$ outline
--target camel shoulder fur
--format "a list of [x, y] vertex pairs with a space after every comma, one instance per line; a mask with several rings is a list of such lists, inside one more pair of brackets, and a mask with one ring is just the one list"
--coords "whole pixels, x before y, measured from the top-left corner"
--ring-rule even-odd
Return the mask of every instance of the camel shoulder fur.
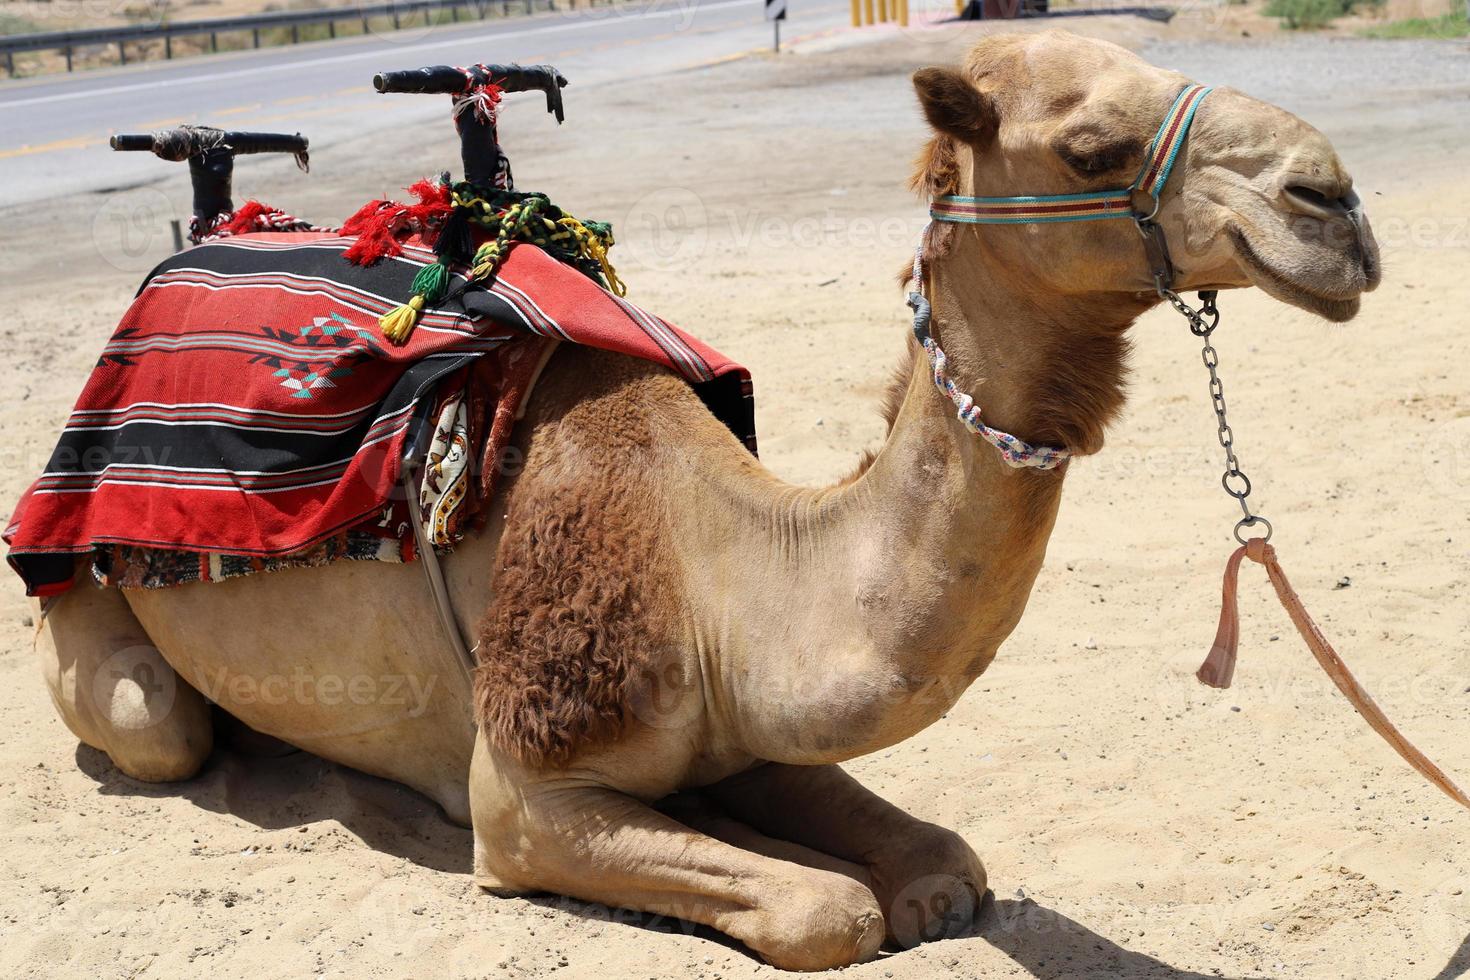
[[654, 365], [616, 354], [566, 347], [559, 351], [534, 396], [517, 438], [524, 464], [510, 494], [493, 576], [492, 603], [480, 626], [475, 683], [476, 717], [494, 746], [527, 765], [566, 766], [582, 748], [617, 740], [625, 731], [636, 686], [680, 653], [677, 638], [681, 610], [667, 493], [670, 486], [664, 445], [674, 433], [687, 449], [705, 444], [743, 453], [734, 439], [684, 382]]

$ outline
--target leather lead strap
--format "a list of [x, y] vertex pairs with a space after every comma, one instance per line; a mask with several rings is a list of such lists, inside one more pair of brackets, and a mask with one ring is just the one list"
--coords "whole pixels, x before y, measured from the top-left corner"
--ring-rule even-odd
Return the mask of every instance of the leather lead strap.
[[1196, 676], [1204, 684], [1219, 688], [1228, 688], [1233, 677], [1239, 632], [1236, 597], [1238, 573], [1243, 556], [1264, 565], [1280, 601], [1318, 663], [1341, 692], [1375, 731], [1413, 768], [1457, 803], [1470, 810], [1470, 797], [1434, 763], [1415, 747], [1393, 724], [1352, 674], [1305, 609], [1277, 560], [1274, 549], [1261, 538], [1253, 538], [1232, 554], [1224, 574], [1221, 618], [1215, 642]]

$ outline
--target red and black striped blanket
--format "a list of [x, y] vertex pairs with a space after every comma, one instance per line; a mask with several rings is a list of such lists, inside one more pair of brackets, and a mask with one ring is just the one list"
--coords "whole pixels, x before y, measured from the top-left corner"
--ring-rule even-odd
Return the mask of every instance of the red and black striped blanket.
[[404, 346], [386, 344], [376, 321], [411, 294], [413, 277], [436, 256], [415, 239], [405, 243], [403, 254], [364, 268], [342, 258], [355, 239], [330, 233], [263, 233], [227, 238], [178, 253], [152, 271], [98, 359], [44, 472], [17, 505], [4, 537], [30, 595], [56, 594], [70, 586], [75, 558], [133, 549], [162, 553], [226, 556], [264, 568], [274, 559], [326, 548], [328, 557], [352, 557], [342, 535], [367, 532], [412, 552], [411, 532], [389, 517], [406, 449], [425, 450], [447, 399], [474, 388], [471, 414], [496, 420], [479, 427], [482, 445], [493, 427], [504, 441], [517, 405], [496, 405], [502, 398], [519, 399], [530, 387], [527, 350], [563, 340], [637, 356], [666, 366], [685, 378], [723, 421], [755, 450], [749, 375], [737, 364], [530, 245], [514, 246], [489, 287], [476, 285], [428, 309]]

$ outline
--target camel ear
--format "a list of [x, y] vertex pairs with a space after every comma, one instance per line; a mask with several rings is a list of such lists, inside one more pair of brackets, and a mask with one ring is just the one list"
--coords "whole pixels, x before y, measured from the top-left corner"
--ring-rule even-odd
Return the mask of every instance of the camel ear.
[[983, 145], [993, 137], [998, 127], [999, 119], [992, 102], [959, 72], [949, 68], [929, 67], [916, 71], [912, 78], [920, 103], [931, 126], [939, 133], [973, 145]]

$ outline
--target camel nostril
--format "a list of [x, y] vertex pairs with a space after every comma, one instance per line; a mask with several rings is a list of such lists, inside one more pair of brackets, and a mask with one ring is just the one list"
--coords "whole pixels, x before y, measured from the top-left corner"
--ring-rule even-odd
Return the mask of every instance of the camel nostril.
[[1346, 216], [1352, 209], [1354, 196], [1350, 189], [1343, 197], [1330, 196], [1318, 188], [1304, 184], [1286, 184], [1282, 189], [1282, 195], [1288, 205], [1294, 210], [1311, 216], [1326, 219]]

